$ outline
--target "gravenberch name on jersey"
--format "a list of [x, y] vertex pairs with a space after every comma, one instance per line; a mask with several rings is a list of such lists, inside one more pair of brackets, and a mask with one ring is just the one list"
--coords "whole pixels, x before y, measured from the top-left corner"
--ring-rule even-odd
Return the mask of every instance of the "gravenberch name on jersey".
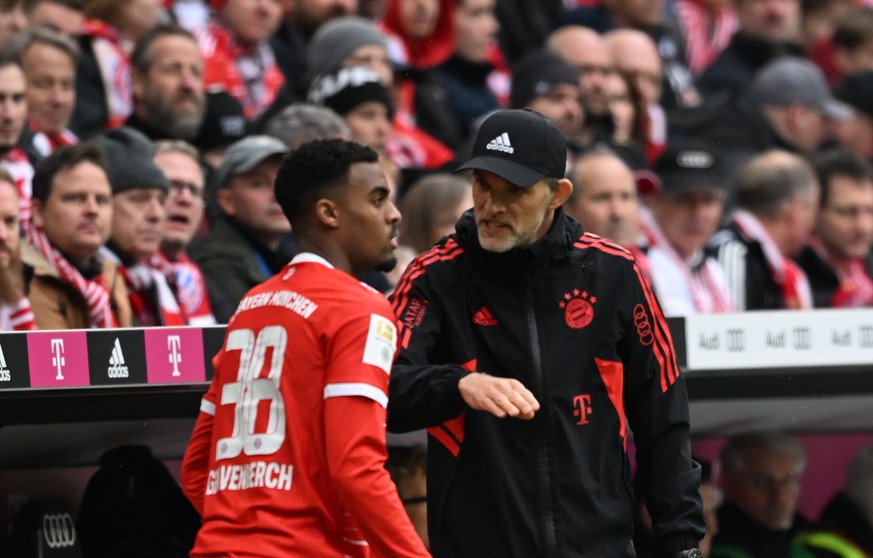
[[276, 306], [288, 309], [307, 319], [317, 310], [319, 306], [306, 297], [294, 291], [287, 290], [271, 291], [250, 295], [242, 299], [236, 311], [240, 311], [267, 306]]
[[281, 464], [273, 462], [256, 461], [240, 465], [223, 465], [209, 471], [206, 489], [206, 495], [213, 495], [221, 491], [237, 491], [258, 488], [266, 488], [276, 490], [290, 491], [292, 484], [293, 466], [289, 464]]

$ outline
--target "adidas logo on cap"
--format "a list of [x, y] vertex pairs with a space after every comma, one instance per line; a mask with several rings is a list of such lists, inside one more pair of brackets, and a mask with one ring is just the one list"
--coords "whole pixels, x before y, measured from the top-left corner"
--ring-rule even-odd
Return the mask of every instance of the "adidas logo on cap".
[[499, 151], [510, 154], [514, 153], [514, 149], [511, 144], [508, 134], [504, 132], [490, 141], [486, 146], [486, 149], [491, 150]]

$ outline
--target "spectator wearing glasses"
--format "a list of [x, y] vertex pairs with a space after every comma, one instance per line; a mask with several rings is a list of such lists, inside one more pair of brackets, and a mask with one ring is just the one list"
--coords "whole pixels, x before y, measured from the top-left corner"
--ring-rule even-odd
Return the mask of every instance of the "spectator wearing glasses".
[[188, 255], [188, 248], [200, 226], [204, 213], [204, 197], [205, 193], [204, 178], [197, 149], [182, 140], [164, 140], [155, 143], [154, 164], [164, 173], [169, 183], [169, 191], [165, 207], [166, 221], [160, 247], [149, 259], [149, 265], [163, 273], [175, 294], [184, 317], [189, 325], [201, 326], [214, 324], [215, 320], [202, 272]]

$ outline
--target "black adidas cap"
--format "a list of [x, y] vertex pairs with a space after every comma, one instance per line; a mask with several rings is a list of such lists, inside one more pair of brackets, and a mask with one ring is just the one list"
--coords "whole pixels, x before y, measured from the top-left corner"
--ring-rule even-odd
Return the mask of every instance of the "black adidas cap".
[[517, 186], [525, 188], [530, 187], [545, 177], [561, 178], [565, 174], [567, 151], [566, 141], [560, 131], [550, 120], [536, 112], [528, 109], [498, 111], [486, 119], [479, 128], [473, 145], [472, 158], [454, 171], [481, 170], [491, 172]]

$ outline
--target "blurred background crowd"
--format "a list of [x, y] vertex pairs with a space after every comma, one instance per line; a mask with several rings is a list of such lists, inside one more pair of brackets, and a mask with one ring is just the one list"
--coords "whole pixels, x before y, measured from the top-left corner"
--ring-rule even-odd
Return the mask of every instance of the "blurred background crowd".
[[[565, 210], [590, 232], [609, 238], [633, 252], [650, 277], [667, 315], [764, 309], [869, 306], [873, 300], [869, 255], [873, 236], [873, 6], [859, 0], [245, 0], [1, 0], [0, 9], [0, 159], [4, 219], [13, 220], [3, 238], [0, 327], [4, 329], [224, 323], [245, 291], [281, 268], [295, 250], [294, 235], [270, 192], [278, 162], [286, 151], [315, 138], [346, 137], [376, 149], [403, 215], [401, 265], [448, 232], [472, 202], [463, 180], [449, 173], [470, 151], [472, 134], [483, 119], [499, 108], [531, 108], [554, 120], [570, 144], [566, 170], [576, 189]], [[80, 168], [105, 177], [95, 201], [76, 206], [59, 204]], [[402, 266], [393, 275], [371, 274], [365, 281], [387, 294]]]
[[[387, 294], [408, 261], [453, 229], [456, 219], [473, 204], [468, 182], [450, 173], [468, 155], [479, 122], [499, 108], [530, 108], [555, 121], [570, 145], [566, 171], [576, 190], [563, 211], [589, 230], [629, 249], [649, 276], [667, 316], [751, 310], [863, 307], [873, 305], [873, 0], [0, 0], [0, 330], [15, 330], [225, 323], [246, 291], [281, 269], [297, 249], [290, 225], [274, 200], [273, 185], [281, 156], [308, 140], [331, 137], [349, 138], [376, 149], [402, 215], [398, 270], [367, 275], [364, 281]], [[770, 511], [795, 492], [803, 455], [779, 437], [739, 441], [722, 461], [723, 479], [732, 479], [761, 447], [794, 459], [780, 472], [744, 476]], [[869, 452], [847, 482], [845, 505], [856, 506], [849, 522], [824, 524], [848, 537], [861, 553], [812, 555], [873, 556], [873, 476]], [[766, 540], [748, 525], [774, 531], [792, 553], [824, 539], [808, 535], [799, 546], [793, 521], [761, 519], [739, 502], [741, 489], [726, 489], [722, 534]], [[415, 452], [389, 462], [416, 475], [424, 461]], [[422, 505], [423, 476], [410, 487], [410, 506]], [[780, 546], [749, 556], [787, 556]]]

